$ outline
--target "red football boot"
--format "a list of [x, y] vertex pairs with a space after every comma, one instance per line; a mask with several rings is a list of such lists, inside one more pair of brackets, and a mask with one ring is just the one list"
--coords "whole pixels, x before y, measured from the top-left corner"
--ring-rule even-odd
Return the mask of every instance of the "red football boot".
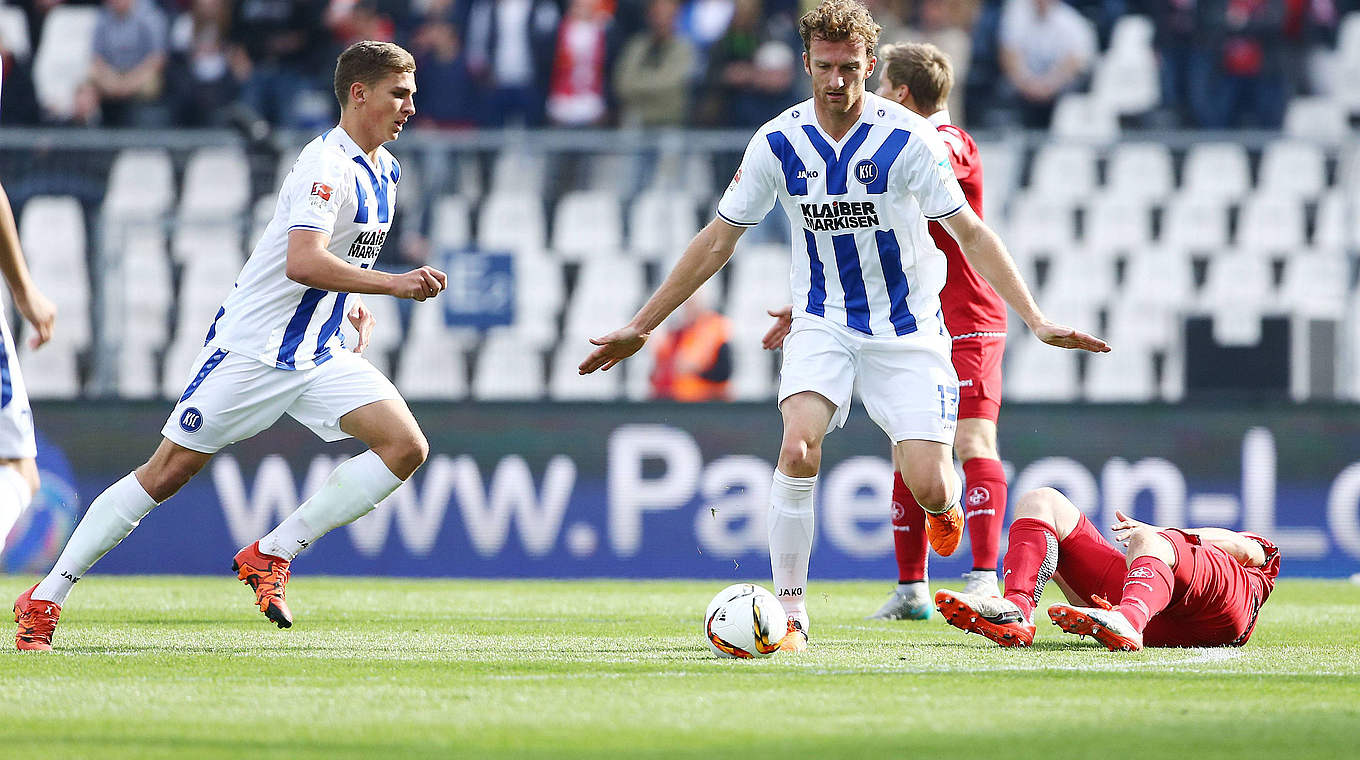
[[258, 608], [280, 628], [292, 627], [293, 617], [285, 599], [285, 588], [290, 576], [288, 559], [260, 553], [258, 541], [238, 552], [233, 561], [233, 570], [237, 572], [237, 577], [251, 587], [255, 591]]
[[32, 594], [36, 589], [36, 585], [19, 596], [14, 605], [15, 620], [18, 625], [16, 636], [16, 646], [18, 650], [50, 651], [53, 633], [58, 622], [62, 606], [50, 601], [32, 599]]

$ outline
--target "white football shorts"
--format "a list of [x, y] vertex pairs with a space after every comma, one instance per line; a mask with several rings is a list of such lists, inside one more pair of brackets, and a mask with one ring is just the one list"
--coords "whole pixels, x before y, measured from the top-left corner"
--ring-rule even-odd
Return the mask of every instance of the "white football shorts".
[[856, 388], [870, 417], [895, 443], [906, 440], [927, 440], [953, 445], [957, 421], [958, 381], [950, 356], [950, 340], [937, 317], [918, 321], [918, 331], [905, 336], [881, 337], [862, 335], [819, 318], [800, 316], [794, 318], [791, 331], [784, 341], [778, 402], [800, 392], [813, 391], [830, 400], [837, 408], [827, 432], [845, 424]]
[[0, 356], [0, 459], [30, 459], [36, 457], [36, 442], [31, 410], [24, 380], [17, 361], [17, 354], [10, 330], [2, 314], [0, 314], [0, 332], [3, 336], [3, 352]]
[[394, 385], [372, 363], [343, 349], [321, 364], [306, 370], [282, 370], [245, 356], [207, 345], [196, 358], [186, 388], [161, 432], [166, 438], [180, 446], [203, 453], [214, 453], [226, 446], [251, 437], [274, 424], [285, 412], [325, 441], [336, 441], [351, 437], [340, 429], [339, 420], [347, 413], [372, 402], [402, 398]]

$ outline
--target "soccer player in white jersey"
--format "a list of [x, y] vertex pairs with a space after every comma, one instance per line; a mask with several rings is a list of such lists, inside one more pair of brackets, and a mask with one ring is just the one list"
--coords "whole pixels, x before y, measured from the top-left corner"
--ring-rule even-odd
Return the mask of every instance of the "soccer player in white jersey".
[[824, 435], [845, 421], [856, 385], [871, 417], [891, 438], [895, 463], [927, 517], [931, 545], [942, 555], [952, 554], [962, 535], [961, 486], [950, 462], [959, 390], [937, 298], [945, 278], [946, 260], [928, 236], [926, 219], [942, 221], [980, 271], [1041, 340], [1059, 347], [1109, 351], [1102, 340], [1045, 319], [1001, 242], [968, 206], [950, 165], [947, 150], [932, 123], [897, 103], [865, 92], [879, 28], [856, 0], [829, 0], [801, 17], [805, 69], [812, 78], [813, 98], [788, 109], [758, 130], [718, 207], [717, 217], [695, 237], [669, 276], [626, 326], [592, 341], [597, 347], [579, 366], [582, 374], [609, 369], [637, 351], [661, 322], [729, 259], [743, 230], [758, 223], [779, 200], [793, 224], [791, 287], [794, 295], [794, 325], [785, 343], [779, 393], [783, 435], [771, 492], [768, 530], [774, 586], [789, 619], [781, 650], [805, 650], [809, 625], [805, 596], [813, 529], [813, 497]]
[[[40, 484], [36, 460], [36, 439], [25, 384], [17, 362], [15, 343], [4, 315], [0, 310], [0, 555], [4, 552], [7, 536], [31, 501]], [[33, 283], [21, 249], [11, 205], [4, 189], [0, 186], [0, 269], [9, 285], [14, 302], [20, 313], [36, 332], [28, 343], [35, 349], [51, 338], [57, 310]]]
[[[233, 569], [255, 591], [258, 608], [282, 629], [293, 623], [284, 595], [291, 560], [319, 537], [370, 512], [425, 461], [429, 445], [395, 386], [361, 356], [375, 323], [357, 294], [383, 294], [420, 301], [436, 296], [446, 286], [446, 275], [428, 266], [395, 275], [371, 270], [391, 223], [400, 166], [382, 144], [397, 138], [414, 111], [414, 60], [407, 51], [391, 43], [366, 41], [353, 44], [340, 55], [333, 80], [342, 111], [339, 125], [307, 144], [284, 182], [273, 217], [212, 324], [180, 400], [162, 430], [164, 440], [146, 463], [95, 498], [48, 576], [15, 602], [18, 649], [51, 649], [52, 634], [70, 589], [100, 557], [125, 538], [151, 509], [175, 493], [222, 447], [258, 434], [287, 412], [327, 442], [355, 436], [370, 449], [338, 466], [316, 493], [275, 529], [234, 556]], [[358, 331], [358, 343], [350, 352], [337, 334], [346, 315]]]

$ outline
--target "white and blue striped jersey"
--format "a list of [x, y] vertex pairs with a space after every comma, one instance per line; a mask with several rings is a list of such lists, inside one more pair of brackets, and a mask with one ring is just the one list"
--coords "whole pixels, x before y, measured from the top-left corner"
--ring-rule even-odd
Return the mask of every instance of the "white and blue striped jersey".
[[933, 124], [897, 103], [866, 92], [863, 115], [839, 142], [831, 140], [818, 124], [811, 99], [797, 105], [765, 124], [750, 141], [741, 165], [718, 205], [718, 217], [735, 226], [754, 226], [780, 201], [793, 226], [791, 284], [795, 313], [816, 316], [870, 336], [901, 336], [916, 332], [918, 319], [938, 316], [939, 294], [947, 274], [947, 261], [928, 235], [927, 220], [939, 220], [960, 211], [966, 202], [950, 163], [947, 149]]
[[344, 348], [340, 333], [348, 295], [307, 287], [286, 277], [288, 234], [293, 229], [314, 230], [332, 235], [326, 250], [351, 264], [366, 269], [373, 266], [392, 223], [400, 165], [385, 148], [378, 148], [376, 164], [371, 161], [343, 129], [336, 126], [305, 146], [282, 185], [274, 214], [208, 332], [205, 344], [239, 353], [284, 370], [309, 369], [329, 359], [334, 351]]

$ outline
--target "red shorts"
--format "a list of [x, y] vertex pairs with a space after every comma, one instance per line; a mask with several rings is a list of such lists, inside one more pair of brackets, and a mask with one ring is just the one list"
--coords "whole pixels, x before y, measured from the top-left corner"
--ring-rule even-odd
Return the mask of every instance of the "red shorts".
[[[1150, 620], [1144, 632], [1144, 645], [1156, 647], [1171, 647], [1243, 645], [1250, 636], [1264, 595], [1258, 584], [1236, 560], [1216, 547], [1199, 544], [1196, 539], [1173, 528], [1160, 532], [1175, 549], [1174, 586], [1169, 605]], [[1064, 589], [1077, 597], [1069, 602], [1090, 606], [1094, 594], [1116, 604], [1120, 601], [1127, 570], [1124, 554], [1107, 540], [1084, 515], [1077, 527], [1059, 544], [1059, 557], [1055, 577]]]
[[958, 412], [958, 418], [981, 418], [997, 422], [1001, 402], [1002, 382], [1002, 362], [1005, 346], [1005, 334], [988, 334], [953, 339], [952, 344], [952, 359], [959, 381], [960, 394]]

